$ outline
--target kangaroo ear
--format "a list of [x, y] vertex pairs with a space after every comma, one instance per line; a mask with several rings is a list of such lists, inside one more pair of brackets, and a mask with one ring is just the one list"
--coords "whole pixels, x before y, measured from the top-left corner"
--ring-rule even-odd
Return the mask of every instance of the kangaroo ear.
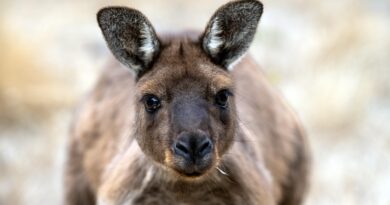
[[151, 24], [145, 16], [140, 12], [133, 9], [122, 7], [108, 7], [100, 10], [97, 15], [98, 22], [108, 46], [114, 55], [120, 62], [134, 71], [137, 77], [138, 77], [148, 69], [159, 52], [160, 44], [156, 34]]
[[254, 0], [242, 0], [228, 3], [217, 10], [210, 20], [202, 37], [202, 45], [205, 52], [209, 55], [213, 62], [222, 66], [227, 69], [231, 69], [233, 64], [246, 52], [252, 41], [257, 28], [257, 26], [263, 11], [263, 6], [261, 2]]

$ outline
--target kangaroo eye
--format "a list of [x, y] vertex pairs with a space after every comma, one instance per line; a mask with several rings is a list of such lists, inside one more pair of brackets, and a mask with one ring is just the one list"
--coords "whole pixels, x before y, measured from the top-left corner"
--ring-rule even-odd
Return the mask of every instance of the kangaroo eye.
[[228, 101], [230, 93], [228, 90], [222, 90], [218, 92], [215, 96], [215, 101], [216, 105], [217, 105], [222, 108], [227, 108], [228, 104]]
[[161, 104], [160, 100], [155, 96], [153, 95], [145, 95], [143, 100], [144, 102], [145, 107], [146, 111], [150, 113], [154, 113], [156, 111], [160, 108]]

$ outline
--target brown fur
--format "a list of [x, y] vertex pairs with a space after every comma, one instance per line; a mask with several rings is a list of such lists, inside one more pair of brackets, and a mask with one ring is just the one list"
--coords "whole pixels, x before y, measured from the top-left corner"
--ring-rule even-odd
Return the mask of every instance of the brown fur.
[[[154, 199], [155, 194], [148, 189], [160, 190], [163, 186], [164, 194], [175, 199], [180, 198], [186, 198], [186, 192], [194, 192], [199, 185], [199, 192], [205, 192], [216, 191], [210, 197], [211, 202], [221, 196], [222, 204], [243, 204], [242, 200], [250, 204], [274, 204], [273, 200], [282, 204], [299, 204], [304, 193], [307, 176], [307, 150], [302, 131], [294, 116], [269, 85], [253, 61], [248, 57], [240, 62], [233, 71], [232, 76], [235, 82], [237, 109], [240, 129], [237, 135], [233, 146], [225, 157], [228, 162], [221, 167], [229, 176], [224, 176], [215, 170], [213, 182], [177, 182], [166, 175], [160, 166], [155, 164], [145, 157], [137, 145], [131, 137], [131, 126], [134, 122], [135, 113], [133, 113], [135, 96], [134, 80], [129, 72], [117, 65], [111, 67], [104, 72], [96, 87], [84, 104], [73, 129], [68, 170], [76, 170], [68, 176], [67, 183], [74, 189], [85, 188], [86, 193], [85, 198], [89, 195], [96, 197], [99, 192], [109, 199], [119, 197], [122, 188], [130, 190], [140, 188], [148, 170], [155, 169], [156, 183], [150, 183], [142, 190], [138, 201], [147, 200], [155, 200], [160, 201], [160, 196]], [[166, 55], [161, 58], [163, 66], [179, 58], [176, 47], [183, 42], [172, 42], [170, 46], [166, 48]], [[194, 45], [183, 43], [189, 58], [188, 63], [199, 62], [203, 65], [208, 63], [206, 58], [200, 60], [197, 54], [198, 48]], [[176, 77], [185, 66], [181, 67], [170, 66], [167, 74], [160, 74], [168, 78]], [[215, 77], [216, 85], [224, 84], [228, 80], [223, 77]], [[147, 82], [142, 89], [159, 89], [159, 87]], [[212, 76], [211, 71], [205, 71], [205, 76]], [[187, 191], [186, 186], [195, 186]], [[194, 198], [193, 204], [198, 204]], [[105, 171], [108, 176], [103, 177]], [[256, 168], [256, 163], [261, 164]]]
[[[308, 173], [308, 155], [306, 139], [298, 121], [293, 113], [267, 82], [257, 66], [249, 56], [245, 57], [237, 64], [232, 72], [228, 72], [212, 62], [209, 56], [204, 52], [198, 39], [183, 34], [160, 39], [159, 54], [151, 69], [136, 80], [129, 71], [114, 63], [104, 71], [95, 88], [86, 99], [78, 113], [72, 128], [66, 174], [66, 205], [85, 204], [170, 204], [175, 205], [196, 204], [215, 205], [219, 204], [254, 205], [297, 205], [301, 203], [306, 189]], [[175, 140], [175, 123], [170, 120], [170, 103], [179, 96], [191, 93], [208, 101], [220, 90], [227, 88], [233, 91], [233, 95], [229, 101], [229, 112], [223, 124], [219, 121], [221, 113], [217, 109], [209, 106], [208, 131], [215, 145], [212, 166], [201, 177], [187, 177], [173, 170], [177, 162], [169, 148], [171, 142]], [[151, 93], [161, 98], [162, 102], [161, 108], [155, 116], [151, 117], [144, 110], [143, 104], [140, 100], [145, 93]]]

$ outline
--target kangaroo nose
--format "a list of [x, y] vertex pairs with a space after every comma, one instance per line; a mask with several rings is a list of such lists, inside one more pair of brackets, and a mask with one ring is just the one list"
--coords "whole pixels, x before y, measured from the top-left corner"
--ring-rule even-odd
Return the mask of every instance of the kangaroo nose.
[[211, 153], [212, 147], [213, 146], [211, 140], [206, 136], [192, 135], [190, 133], [186, 134], [180, 135], [173, 148], [175, 154], [180, 156], [182, 157], [187, 161], [191, 161], [194, 163], [199, 160], [203, 159], [207, 154]]

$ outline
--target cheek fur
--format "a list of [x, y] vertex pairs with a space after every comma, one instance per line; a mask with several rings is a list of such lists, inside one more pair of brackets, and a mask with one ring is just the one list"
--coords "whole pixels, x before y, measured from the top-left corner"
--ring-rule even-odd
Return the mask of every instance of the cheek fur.
[[139, 139], [140, 137], [143, 142], [142, 150], [155, 161], [160, 162], [158, 163], [163, 163], [165, 159], [165, 153], [167, 149], [168, 151], [170, 146], [169, 123], [168, 116], [165, 110], [162, 109], [152, 115], [142, 110], [144, 117], [140, 123], [140, 133]]
[[[214, 110], [216, 111], [212, 117], [211, 116], [210, 124], [210, 128], [211, 134], [213, 137], [214, 144], [215, 144], [218, 157], [221, 157], [228, 149], [232, 144], [234, 135], [234, 131], [235, 127], [234, 123], [231, 118], [231, 116], [227, 113], [223, 113], [224, 117], [220, 116], [223, 114], [218, 110]], [[222, 121], [221, 118], [224, 118], [225, 122]]]
[[228, 107], [224, 109], [220, 108], [218, 108], [218, 111], [219, 119], [224, 125], [224, 126], [228, 127], [233, 126], [233, 115], [235, 112], [235, 107], [234, 100], [232, 96], [229, 96]]

